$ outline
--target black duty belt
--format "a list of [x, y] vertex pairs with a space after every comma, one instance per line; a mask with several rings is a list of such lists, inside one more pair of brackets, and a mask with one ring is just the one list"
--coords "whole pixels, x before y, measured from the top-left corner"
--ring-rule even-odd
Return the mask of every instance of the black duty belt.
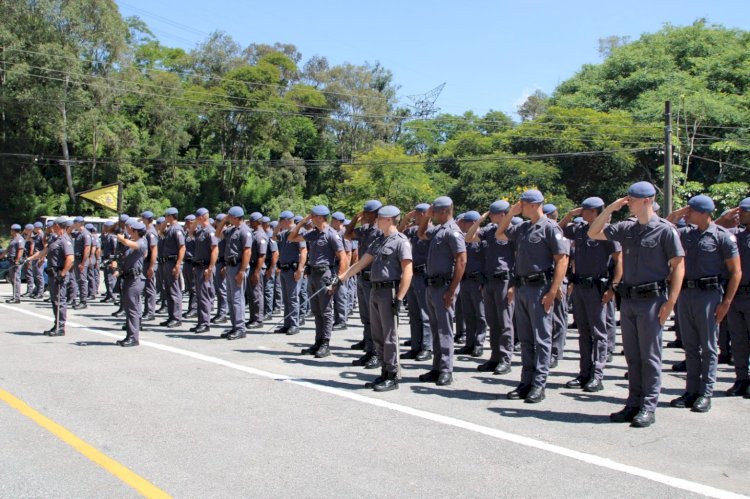
[[219, 257], [217, 260], [217, 264], [224, 264], [225, 262], [225, 258], [223, 257]]
[[122, 273], [122, 277], [125, 278], [136, 278], [142, 275], [142, 273], [141, 269], [132, 269], [125, 271]]
[[52, 275], [57, 272], [59, 272], [58, 273], [62, 271], [64, 267], [49, 267], [49, 266], [45, 269], [48, 274]]
[[546, 284], [550, 282], [550, 278], [552, 274], [552, 271], [546, 271], [532, 274], [525, 276], [516, 276], [515, 281], [518, 286], [541, 286]]
[[311, 265], [310, 267], [311, 273], [316, 275], [320, 275], [324, 274], [329, 271], [332, 271], [333, 267], [332, 266], [324, 265]]
[[191, 263], [193, 262], [193, 258], [191, 257], [185, 257], [184, 260], [185, 263]]
[[209, 265], [210, 261], [208, 260], [194, 260], [191, 262], [193, 267], [206, 267]]
[[502, 281], [509, 280], [513, 277], [511, 273], [508, 271], [499, 271], [501, 272], [496, 272], [492, 274], [491, 279], [494, 280], [500, 280]]
[[177, 259], [177, 255], [171, 255], [173, 256], [161, 257], [157, 258], [157, 262], [160, 263], [164, 263], [168, 261], [176, 261]]
[[721, 289], [721, 280], [719, 276], [712, 276], [691, 280], [687, 279], [683, 281], [682, 289], [691, 289], [710, 290], [714, 290]]
[[287, 271], [292, 270], [296, 271], [297, 270], [299, 266], [298, 262], [290, 262], [292, 263], [280, 264], [278, 265], [279, 269], [283, 271]]
[[590, 288], [599, 287], [604, 288], [608, 287], [609, 283], [609, 279], [605, 277], [589, 277], [579, 276], [573, 273], [569, 278], [570, 283], [585, 288]]
[[227, 257], [226, 256], [225, 261], [226, 265], [233, 267], [238, 265], [240, 261], [240, 257], [236, 255], [231, 255]]
[[740, 285], [737, 290], [736, 295], [739, 295], [750, 294], [750, 284], [746, 284], [748, 285]]
[[426, 276], [425, 281], [428, 286], [433, 287], [441, 287], [450, 285], [452, 281], [452, 276], [442, 275], [435, 276]]
[[621, 284], [617, 289], [622, 298], [648, 298], [666, 295], [667, 291], [667, 285], [665, 281], [656, 281], [653, 282], [632, 286], [625, 284]]
[[398, 288], [400, 284], [400, 281], [384, 281], [380, 282], [372, 282], [371, 285], [373, 289], [391, 289]]
[[413, 270], [414, 273], [424, 274], [426, 271], [426, 264], [422, 264], [424, 265], [419, 265], [414, 267]]
[[469, 280], [481, 283], [485, 283], [485, 278], [482, 272], [471, 272], [473, 273], [466, 274], [466, 273], [462, 276], [462, 280]]

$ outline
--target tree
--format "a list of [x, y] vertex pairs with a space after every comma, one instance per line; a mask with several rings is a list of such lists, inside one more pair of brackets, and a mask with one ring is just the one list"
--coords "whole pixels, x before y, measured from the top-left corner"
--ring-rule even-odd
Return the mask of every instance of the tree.
[[536, 90], [535, 92], [528, 96], [524, 103], [519, 106], [517, 112], [522, 121], [530, 121], [535, 119], [545, 113], [549, 105], [550, 97], [541, 90]]

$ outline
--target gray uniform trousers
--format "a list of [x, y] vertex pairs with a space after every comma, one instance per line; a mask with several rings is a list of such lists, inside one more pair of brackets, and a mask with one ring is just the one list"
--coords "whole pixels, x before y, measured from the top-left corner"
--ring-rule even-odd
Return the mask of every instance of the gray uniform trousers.
[[156, 284], [159, 296], [159, 300], [162, 304], [166, 304], [167, 297], [166, 296], [166, 290], [167, 290], [164, 267], [165, 269], [165, 264], [158, 264], [156, 271]]
[[552, 358], [559, 360], [563, 360], [564, 354], [564, 349], [567, 335], [568, 323], [568, 306], [567, 283], [565, 280], [561, 286], [562, 300], [555, 300], [553, 307], [552, 320], [553, 318], [552, 341], [552, 350], [551, 354]]
[[183, 295], [179, 277], [179, 272], [177, 277], [173, 276], [173, 272], [176, 266], [176, 260], [167, 260], [164, 265], [164, 281], [169, 319], [180, 321], [182, 320], [182, 305]]
[[22, 269], [24, 275], [26, 279], [26, 294], [30, 295], [34, 293], [35, 288], [34, 269], [36, 262], [30, 262], [28, 261], [23, 264]]
[[454, 347], [454, 332], [453, 328], [454, 310], [455, 304], [446, 310], [443, 301], [443, 295], [448, 289], [448, 285], [442, 285], [440, 286], [427, 286], [426, 291], [428, 315], [432, 332], [433, 344], [433, 365], [432, 370], [442, 372], [453, 372]]
[[187, 313], [196, 310], [196, 302], [195, 298], [196, 292], [196, 283], [194, 277], [192, 263], [190, 262], [183, 262], [182, 273], [185, 289], [188, 293], [188, 308]]
[[623, 298], [621, 308], [621, 323], [622, 339], [628, 370], [629, 393], [625, 406], [639, 408], [654, 412], [657, 406], [661, 386], [662, 348], [663, 330], [658, 317], [659, 310], [662, 304], [666, 302], [666, 296], [644, 298]]
[[607, 314], [608, 306], [601, 303], [602, 295], [598, 287], [587, 287], [582, 284], [576, 284], [573, 289], [571, 297], [573, 305], [573, 311], [579, 334], [579, 350], [580, 354], [579, 369], [579, 376], [584, 382], [592, 379], [603, 380], [603, 370], [606, 364], [608, 348]]
[[466, 334], [466, 326], [464, 318], [461, 296], [459, 291], [456, 298], [455, 303], [454, 310], [455, 332], [455, 336], [462, 336]]
[[334, 295], [334, 324], [346, 324], [348, 316], [348, 296], [349, 290], [347, 284], [337, 286]]
[[372, 288], [369, 298], [372, 335], [377, 357], [382, 360], [386, 372], [399, 376], [399, 349], [398, 326], [396, 318], [393, 312], [393, 301], [396, 289], [376, 289]]
[[143, 315], [154, 315], [156, 311], [157, 287], [156, 283], [158, 272], [158, 264], [155, 264], [153, 269], [154, 271], [153, 277], [150, 279], [144, 274], [143, 278], [145, 279], [144, 288]]
[[483, 294], [485, 308], [490, 334], [491, 361], [511, 364], [514, 348], [514, 331], [513, 318], [516, 300], [509, 303], [507, 298], [510, 281], [491, 278], [484, 287]]
[[426, 286], [424, 273], [415, 273], [410, 286], [407, 296], [411, 338], [411, 349], [415, 351], [425, 350], [426, 351], [432, 351], [433, 345], [432, 333], [427, 305]]
[[36, 264], [39, 262], [32, 262], [32, 273], [34, 281], [34, 287], [33, 292], [38, 295], [42, 295], [44, 291], [44, 269]]
[[684, 289], [680, 294], [678, 299], [681, 305], [679, 309], [681, 336], [685, 352], [687, 376], [686, 392], [711, 397], [716, 379], [716, 373], [718, 362], [718, 326], [715, 320], [715, 309], [722, 299], [722, 290]]
[[485, 316], [485, 308], [482, 296], [482, 285], [479, 281], [469, 278], [462, 281], [460, 288], [460, 292], [464, 322], [466, 327], [466, 345], [471, 346], [483, 346], [486, 338], [487, 324]]
[[238, 333], [245, 333], [245, 327], [244, 314], [245, 308], [245, 294], [246, 278], [242, 279], [239, 286], [236, 281], [236, 277], [240, 269], [239, 265], [233, 266], [226, 266], [226, 278], [228, 311], [232, 326], [232, 330]]
[[732, 344], [735, 374], [737, 380], [747, 380], [749, 376], [750, 336], [750, 294], [737, 294], [734, 298], [728, 313], [728, 318]]
[[109, 266], [109, 264], [105, 265], [103, 270], [106, 295], [111, 296], [115, 294], [115, 289], [117, 278], [112, 271]]
[[88, 271], [88, 298], [95, 299], [97, 295], [99, 289], [100, 275], [98, 266], [89, 264]]
[[369, 311], [369, 298], [371, 287], [370, 281], [360, 277], [358, 284], [357, 293], [360, 305], [359, 310], [360, 318], [363, 325], [363, 338], [365, 342], [365, 352], [374, 353], [374, 345], [372, 339]]
[[67, 301], [66, 297], [68, 282], [71, 278], [71, 274], [67, 274], [65, 278], [60, 282], [57, 281], [57, 273], [51, 273], [48, 280], [50, 291], [50, 301], [53, 307], [53, 313], [59, 320], [55, 327], [64, 328], [67, 316]]
[[21, 288], [21, 279], [22, 267], [20, 266], [13, 265], [9, 271], [9, 281], [12, 285], [12, 289], [13, 299], [20, 300]]
[[260, 272], [258, 282], [254, 287], [251, 283], [252, 267], [251, 265], [251, 270], [247, 277], [247, 286], [246, 284], [247, 299], [249, 303], [249, 320], [252, 322], [263, 322], [264, 314], [264, 280], [263, 271]]
[[79, 270], [80, 261], [76, 261], [73, 268], [74, 274], [74, 278], [77, 285], [76, 287], [79, 301], [86, 304], [88, 297], [88, 263], [85, 263], [83, 271]]
[[515, 296], [515, 329], [521, 345], [521, 357], [522, 363], [521, 384], [545, 387], [551, 358], [552, 341], [553, 313], [546, 313], [541, 299], [549, 289], [550, 284], [537, 286], [533, 285], [517, 286]]
[[145, 282], [142, 275], [137, 277], [123, 277], [121, 284], [121, 301], [122, 307], [125, 312], [127, 337], [133, 337], [137, 342], [139, 339], [139, 334], [141, 325], [142, 309], [142, 295], [144, 290]]
[[360, 279], [359, 274], [349, 279], [348, 284], [349, 282], [349, 309], [348, 316], [352, 313], [358, 302], [358, 297], [357, 293], [358, 283]]
[[69, 274], [69, 278], [66, 278], [66, 295], [68, 300], [72, 302], [76, 301], [79, 293], [77, 276], [75, 275], [79, 261], [74, 261], [73, 267], [71, 269]]
[[281, 270], [277, 269], [275, 274], [273, 296], [273, 310], [283, 310], [283, 297], [281, 287], [281, 280], [280, 276]]
[[279, 275], [281, 284], [283, 301], [284, 318], [284, 322], [283, 326], [287, 328], [299, 328], [301, 316], [299, 297], [300, 295], [300, 289], [303, 279], [296, 281], [294, 278], [295, 270], [291, 269], [287, 270], [281, 270]]
[[225, 269], [225, 264], [217, 262], [215, 267], [214, 276], [214, 291], [216, 296], [217, 306], [217, 316], [225, 316], [228, 314], [227, 293], [227, 286], [226, 279], [222, 277], [221, 272], [224, 267]]
[[300, 318], [303, 319], [307, 314], [310, 310], [310, 303], [308, 299], [310, 286], [309, 281], [309, 275], [304, 274], [300, 282], [299, 292], [300, 314]]
[[[312, 298], [310, 304], [314, 316], [316, 329], [315, 334], [316, 343], [322, 340], [330, 341], [333, 323], [333, 296], [326, 291], [322, 291]], [[312, 273], [309, 277], [310, 289], [311, 296], [318, 292], [322, 288], [326, 287], [330, 281], [333, 274], [330, 269], [321, 274]]]
[[275, 284], [277, 280], [277, 273], [275, 269], [274, 269], [270, 278], [268, 279], [264, 278], [264, 307], [263, 314], [268, 315], [273, 312], [274, 300], [274, 292]]
[[617, 329], [616, 316], [616, 297], [614, 297], [606, 306], [606, 318], [607, 340], [607, 349], [609, 354], [614, 354], [616, 347], [616, 333]]
[[209, 267], [205, 266], [195, 266], [193, 269], [193, 278], [195, 283], [196, 289], [197, 325], [203, 325], [210, 326], [210, 321], [214, 298], [214, 282], [213, 275], [207, 278], [205, 276], [205, 270]]

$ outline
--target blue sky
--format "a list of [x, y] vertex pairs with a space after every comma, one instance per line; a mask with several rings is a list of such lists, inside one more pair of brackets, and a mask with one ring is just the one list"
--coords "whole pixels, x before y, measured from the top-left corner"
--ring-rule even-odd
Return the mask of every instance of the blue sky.
[[544, 0], [503, 1], [381, 0], [377, 2], [320, 0], [269, 2], [242, 0], [116, 0], [124, 16], [137, 15], [146, 21], [163, 44], [191, 49], [216, 30], [226, 31], [241, 45], [281, 42], [295, 44], [303, 55], [303, 61], [313, 55], [325, 55], [333, 65], [345, 62], [357, 64], [378, 61], [393, 72], [403, 103], [407, 95], [423, 93], [444, 82], [446, 86], [437, 103], [442, 112], [459, 114], [471, 109], [480, 115], [491, 109], [512, 113], [536, 88], [550, 94], [558, 84], [573, 75], [583, 64], [599, 62], [598, 39], [612, 35], [628, 36], [635, 40], [643, 33], [657, 31], [665, 24], [686, 25], [700, 18], [732, 28], [750, 30], [750, 2], [746, 0], [697, 0], [563, 1]]

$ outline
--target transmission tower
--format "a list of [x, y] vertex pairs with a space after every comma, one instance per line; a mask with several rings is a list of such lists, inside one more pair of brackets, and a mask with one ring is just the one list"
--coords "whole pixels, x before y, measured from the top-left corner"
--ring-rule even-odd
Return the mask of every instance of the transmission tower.
[[423, 94], [411, 95], [406, 97], [414, 103], [410, 106], [413, 110], [412, 119], [428, 119], [435, 115], [440, 110], [435, 105], [438, 98], [445, 87], [446, 83], [444, 83]]

